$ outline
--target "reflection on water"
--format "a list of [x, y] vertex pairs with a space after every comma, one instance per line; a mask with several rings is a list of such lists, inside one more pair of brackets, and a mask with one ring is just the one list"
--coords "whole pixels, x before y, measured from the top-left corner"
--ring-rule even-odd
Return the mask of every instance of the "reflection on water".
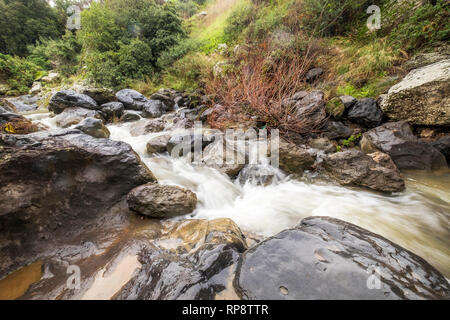
[[25, 294], [25, 293], [32, 284], [40, 280], [42, 275], [42, 261], [37, 261], [14, 272], [9, 275], [5, 278], [0, 281], [0, 300], [12, 300], [20, 297]]

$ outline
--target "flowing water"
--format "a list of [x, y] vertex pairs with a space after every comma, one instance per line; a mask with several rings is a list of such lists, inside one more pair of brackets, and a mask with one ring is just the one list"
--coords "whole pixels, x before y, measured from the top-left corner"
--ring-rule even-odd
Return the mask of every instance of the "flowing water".
[[[294, 180], [268, 165], [260, 165], [259, 170], [268, 170], [276, 175], [271, 184], [267, 185], [253, 183], [249, 180], [238, 179], [234, 181], [212, 168], [195, 166], [180, 158], [173, 158], [167, 155], [149, 156], [146, 152], [146, 144], [150, 138], [164, 133], [154, 133], [133, 137], [130, 132], [131, 123], [108, 125], [111, 135], [110, 139], [123, 141], [129, 143], [162, 184], [176, 185], [190, 189], [197, 194], [198, 204], [195, 212], [188, 217], [211, 219], [224, 217], [233, 219], [242, 230], [265, 236], [271, 236], [284, 229], [292, 227], [299, 223], [303, 218], [311, 216], [330, 216], [350, 222], [379, 234], [421, 256], [443, 273], [446, 277], [450, 279], [450, 171], [436, 172], [419, 172], [405, 173], [406, 191], [392, 195], [384, 195], [358, 188], [348, 188], [322, 181]], [[44, 114], [32, 118], [53, 128], [55, 124]]]

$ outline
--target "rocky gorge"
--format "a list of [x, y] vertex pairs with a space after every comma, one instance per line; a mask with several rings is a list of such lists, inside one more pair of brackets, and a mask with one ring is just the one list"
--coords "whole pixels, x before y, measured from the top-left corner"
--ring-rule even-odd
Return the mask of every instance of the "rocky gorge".
[[[0, 298], [14, 299], [450, 299], [450, 256], [449, 247], [450, 199], [449, 192], [450, 104], [448, 100], [450, 77], [448, 59], [410, 71], [405, 78], [378, 99], [342, 96], [326, 102], [321, 90], [295, 92], [285, 102], [299, 117], [305, 114], [323, 123], [321, 130], [295, 139], [281, 137], [278, 147], [279, 167], [264, 161], [247, 164], [261, 140], [236, 131], [229, 142], [223, 131], [210, 126], [210, 120], [224, 109], [200, 90], [192, 94], [165, 88], [148, 97], [134, 90], [124, 89], [115, 93], [105, 89], [80, 87], [52, 92], [48, 105], [37, 106], [40, 95], [2, 99], [0, 111], [0, 257]], [[68, 269], [71, 265], [79, 267], [80, 277], [73, 286], [68, 283]], [[241, 128], [259, 132], [263, 127], [254, 119]], [[203, 154], [199, 162], [192, 162], [198, 147]], [[181, 144], [188, 153], [183, 155], [174, 152]], [[204, 124], [199, 135], [195, 132], [195, 122]], [[230, 153], [234, 155], [235, 162], [224, 161]], [[315, 69], [311, 81], [321, 76]]]

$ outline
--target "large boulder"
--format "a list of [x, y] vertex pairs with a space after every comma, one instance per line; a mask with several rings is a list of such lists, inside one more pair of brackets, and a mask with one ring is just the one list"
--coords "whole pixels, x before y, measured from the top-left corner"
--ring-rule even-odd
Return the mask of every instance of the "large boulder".
[[378, 235], [344, 221], [327, 217], [311, 217], [305, 219], [296, 227], [282, 232], [258, 244], [245, 252], [239, 266], [235, 281], [235, 287], [242, 299], [270, 300], [327, 299], [372, 299], [376, 300], [409, 299], [450, 299], [450, 286], [446, 279], [434, 268], [424, 260], [411, 252]]
[[427, 170], [443, 168], [447, 165], [445, 157], [435, 148], [429, 143], [420, 140], [413, 135], [411, 128], [407, 122], [401, 121], [399, 122], [390, 122], [370, 130], [364, 133], [360, 143], [362, 151], [366, 153], [372, 153], [376, 151], [380, 151], [389, 154], [399, 169], [422, 169]]
[[369, 188], [373, 190], [385, 192], [397, 192], [405, 190], [405, 185], [400, 175], [398, 170], [384, 166], [378, 163], [371, 157], [358, 150], [353, 149], [342, 152], [338, 152], [327, 156], [323, 159], [323, 167], [331, 178], [343, 185], [357, 186], [361, 186]]
[[423, 125], [450, 125], [450, 86], [450, 58], [412, 71], [399, 83], [391, 88], [386, 97], [382, 100], [381, 105], [382, 110], [392, 119], [397, 120], [405, 120], [412, 124]]
[[0, 106], [0, 133], [2, 132], [14, 134], [26, 134], [38, 131], [40, 130], [40, 127], [32, 123], [31, 121], [20, 115], [10, 111]]
[[77, 129], [93, 137], [98, 138], [109, 138], [110, 134], [109, 130], [106, 128], [101, 120], [93, 118], [85, 118], [81, 123], [74, 127], [74, 129]]
[[0, 135], [0, 199], [1, 206], [0, 215], [0, 278], [11, 270], [15, 270], [28, 259], [37, 257], [40, 253], [53, 247], [55, 243], [63, 243], [67, 239], [75, 237], [92, 223], [93, 219], [98, 219], [105, 211], [123, 198], [135, 187], [156, 179], [128, 144], [107, 139], [96, 139], [77, 130], [66, 130], [41, 131], [25, 135], [14, 135], [4, 134]]
[[441, 137], [435, 141], [431, 143], [433, 147], [440, 151], [446, 158], [447, 162], [447, 164], [450, 164], [450, 135], [445, 136]]
[[15, 98], [8, 98], [4, 99], [5, 103], [10, 106], [13, 110], [16, 110], [16, 112], [27, 112], [36, 110], [38, 107], [37, 103], [39, 99], [35, 96], [29, 95], [25, 95]]
[[90, 97], [86, 95], [78, 93], [72, 90], [64, 90], [58, 92], [51, 97], [49, 104], [49, 110], [57, 114], [61, 113], [64, 109], [72, 107], [78, 107], [86, 109], [96, 110], [100, 109], [100, 108], [96, 101]]
[[138, 111], [130, 110], [125, 110], [119, 120], [121, 122], [128, 122], [137, 121], [141, 119], [141, 116], [139, 112]]
[[89, 117], [98, 119], [102, 119], [101, 115], [98, 111], [92, 110], [87, 109], [79, 107], [70, 107], [63, 110], [62, 112], [55, 116], [55, 122], [58, 127], [65, 128], [75, 125], [79, 123], [85, 119]]
[[142, 113], [143, 117], [148, 118], [156, 118], [160, 117], [168, 111], [170, 110], [167, 106], [166, 104], [159, 100], [149, 100], [143, 105], [142, 109]]
[[135, 188], [127, 195], [127, 202], [130, 209], [131, 210], [140, 214], [154, 218], [166, 218], [189, 214], [194, 210], [197, 204], [197, 197], [192, 191], [175, 186], [168, 186], [155, 183], [149, 183]]
[[297, 174], [301, 175], [306, 170], [310, 170], [314, 163], [315, 159], [307, 149], [296, 145], [296, 144], [282, 140], [280, 140], [279, 145], [279, 167], [284, 171], [290, 174]]
[[138, 92], [134, 90], [130, 89], [124, 89], [122, 90], [121, 90], [116, 93], [116, 97], [119, 102], [123, 103], [126, 109], [129, 109], [138, 111], [142, 110], [144, 105], [148, 102], [148, 100], [145, 96]]
[[203, 220], [187, 220], [175, 222], [167, 222], [161, 234], [152, 241], [151, 245], [145, 245], [143, 250], [139, 255], [139, 261], [142, 266], [132, 279], [125, 285], [115, 297], [116, 299], [136, 300], [189, 300], [239, 299], [233, 287], [234, 273], [241, 254], [246, 248], [245, 237], [235, 223], [229, 219], [216, 219], [211, 221]]
[[382, 112], [378, 105], [377, 100], [369, 98], [365, 98], [358, 101], [350, 108], [347, 115], [348, 119], [363, 126], [371, 128], [375, 127], [381, 123], [383, 116]]
[[322, 130], [323, 134], [330, 139], [344, 138], [348, 138], [353, 134], [353, 130], [342, 122], [329, 119], [325, 122], [325, 123], [321, 130]]

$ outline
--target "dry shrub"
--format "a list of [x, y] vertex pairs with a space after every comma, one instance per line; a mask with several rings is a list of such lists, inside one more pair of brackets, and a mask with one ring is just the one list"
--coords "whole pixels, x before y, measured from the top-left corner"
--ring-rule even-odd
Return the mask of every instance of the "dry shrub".
[[[236, 116], [249, 118], [255, 116], [259, 121], [267, 123], [267, 129], [276, 128], [283, 134], [290, 132], [301, 134], [317, 131], [323, 124], [309, 114], [297, 115], [295, 109], [282, 102], [290, 97], [297, 91], [305, 87], [305, 75], [312, 66], [321, 49], [320, 43], [310, 39], [301, 43], [297, 41], [281, 49], [273, 49], [269, 41], [264, 42], [249, 49], [241, 60], [234, 61], [233, 65], [225, 76], [216, 77], [207, 82], [206, 87], [207, 92], [214, 95], [219, 103], [224, 107], [223, 111]], [[224, 118], [229, 121], [229, 117], [222, 117], [216, 116], [209, 118], [211, 126], [222, 128], [227, 124], [220, 122]], [[310, 110], [310, 113], [314, 113], [318, 110]]]

